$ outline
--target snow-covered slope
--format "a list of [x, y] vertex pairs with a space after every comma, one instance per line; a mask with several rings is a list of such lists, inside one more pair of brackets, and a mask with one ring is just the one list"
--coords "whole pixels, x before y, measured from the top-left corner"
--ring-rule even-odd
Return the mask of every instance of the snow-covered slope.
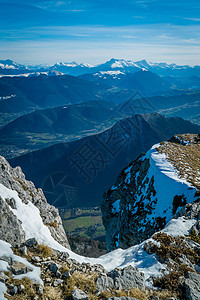
[[1, 74], [0, 77], [35, 77], [43, 75], [48, 76], [60, 76], [65, 74], [54, 70], [50, 70], [52, 71], [42, 72], [27, 73], [17, 74], [11, 74], [13, 75], [9, 74], [10, 75], [6, 74]]
[[0, 69], [10, 69], [14, 70], [15, 69], [17, 70], [22, 69], [20, 70], [25, 69], [29, 69], [23, 65], [17, 63], [12, 60], [6, 59], [8, 60], [0, 60]]
[[[14, 199], [16, 207], [10, 210], [20, 221], [25, 234], [26, 239], [35, 238], [39, 244], [43, 244], [62, 252], [67, 252], [70, 256], [70, 258], [75, 259], [81, 263], [100, 264], [105, 267], [106, 270], [109, 271], [118, 267], [122, 268], [129, 265], [140, 268], [138, 269], [146, 274], [146, 280], [153, 275], [157, 276], [161, 274], [161, 270], [166, 267], [158, 261], [155, 255], [149, 255], [144, 249], [144, 244], [146, 241], [138, 245], [130, 247], [131, 248], [125, 250], [121, 249], [114, 250], [114, 251], [98, 258], [89, 258], [78, 255], [58, 243], [52, 236], [47, 226], [45, 226], [40, 215], [38, 208], [34, 206], [31, 202], [23, 203], [16, 191], [13, 191], [0, 184], [0, 195], [5, 202], [8, 199]], [[182, 216], [176, 220], [172, 220], [163, 231], [174, 236], [187, 235], [190, 229], [196, 221], [194, 220], [185, 220]], [[0, 256], [12, 257], [27, 264], [25, 260], [21, 260], [13, 255], [10, 244], [0, 240]], [[0, 271], [4, 271], [7, 270], [8, 265], [3, 263], [0, 259]]]
[[[106, 229], [107, 237], [107, 246], [110, 251], [118, 247], [126, 248], [132, 245], [136, 244], [149, 237], [155, 232], [161, 229], [171, 220], [173, 216], [179, 209], [187, 203], [193, 202], [198, 197], [197, 188], [180, 176], [178, 171], [169, 160], [165, 153], [159, 151], [160, 145], [153, 145], [146, 155], [142, 155], [127, 168], [123, 170], [117, 180], [115, 185], [110, 188], [105, 196], [102, 205], [103, 221]], [[180, 154], [179, 158], [184, 165], [184, 157]]]

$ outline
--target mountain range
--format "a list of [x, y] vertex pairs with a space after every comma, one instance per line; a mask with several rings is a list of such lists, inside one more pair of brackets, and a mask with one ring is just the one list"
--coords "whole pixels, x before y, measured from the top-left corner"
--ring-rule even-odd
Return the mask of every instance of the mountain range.
[[101, 71], [108, 71], [117, 70], [134, 73], [140, 70], [147, 70], [155, 73], [159, 75], [166, 76], [172, 75], [173, 76], [188, 76], [186, 77], [194, 76], [198, 76], [200, 73], [200, 67], [196, 66], [192, 67], [188, 65], [181, 66], [174, 63], [170, 64], [166, 63], [156, 63], [148, 62], [145, 60], [137, 61], [135, 62], [130, 60], [118, 59], [113, 58], [108, 61], [104, 63], [95, 66], [88, 64], [79, 63], [73, 62], [61, 62], [51, 66], [45, 66], [39, 65], [31, 66], [27, 66], [19, 64], [11, 60], [0, 60], [0, 74], [13, 74], [28, 73], [36, 71], [43, 72], [49, 70], [53, 70], [61, 72], [65, 74], [70, 75], [77, 76], [89, 73], [95, 73]]
[[121, 104], [101, 100], [90, 101], [77, 104], [68, 104], [61, 106], [45, 109], [39, 109], [39, 106], [36, 111], [22, 115], [0, 128], [0, 146], [1, 154], [7, 158], [11, 158], [17, 155], [34, 150], [37, 150], [57, 143], [73, 141], [93, 134], [97, 134], [111, 127], [118, 121], [127, 117], [131, 117], [135, 114], [140, 114], [158, 112], [166, 116], [174, 117], [179, 116], [200, 126], [200, 113], [199, 109], [200, 97], [199, 93], [188, 92], [188, 93], [168, 97], [160, 96], [145, 98], [138, 94]]
[[[115, 125], [99, 134], [94, 134], [78, 140], [66, 143], [59, 143], [43, 149], [31, 152], [26, 154], [9, 160], [13, 167], [20, 165], [29, 180], [34, 180], [37, 187], [42, 187], [49, 202], [57, 207], [82, 207], [95, 206], [99, 205], [101, 201], [101, 197], [105, 190], [109, 188], [119, 172], [140, 154], [148, 149], [154, 144], [167, 139], [177, 133], [200, 133], [200, 127], [196, 125], [177, 117], [166, 118], [154, 112], [153, 114], [135, 115], [129, 118], [118, 121]], [[67, 188], [69, 187], [71, 192]]]
[[[122, 171], [116, 182], [107, 192], [102, 208], [107, 234], [107, 247], [111, 252], [96, 258], [79, 255], [71, 250], [57, 209], [48, 204], [41, 189], [36, 189], [33, 183], [27, 180], [20, 167], [12, 168], [6, 160], [0, 156], [0, 229], [0, 299], [5, 300], [9, 298], [26, 300], [32, 298], [53, 300], [74, 299], [94, 299], [98, 300], [107, 299], [168, 300], [196, 300], [200, 298], [199, 284], [200, 280], [199, 269], [200, 265], [199, 256], [200, 249], [199, 232], [200, 215], [198, 166], [194, 162], [199, 159], [199, 135], [175, 135], [171, 141], [155, 145], [145, 154]], [[143, 240], [135, 245], [136, 239]], [[191, 148], [193, 152], [192, 160], [190, 154]]]

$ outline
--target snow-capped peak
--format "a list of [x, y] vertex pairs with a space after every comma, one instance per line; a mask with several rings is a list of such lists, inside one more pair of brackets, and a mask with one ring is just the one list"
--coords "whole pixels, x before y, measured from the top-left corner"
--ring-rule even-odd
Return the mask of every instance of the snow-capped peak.
[[56, 63], [53, 67], [53, 68], [56, 67], [68, 67], [72, 68], [81, 67], [92, 68], [93, 66], [89, 64], [77, 63], [73, 61], [74, 62], [71, 62], [67, 63], [69, 62], [64, 62]]

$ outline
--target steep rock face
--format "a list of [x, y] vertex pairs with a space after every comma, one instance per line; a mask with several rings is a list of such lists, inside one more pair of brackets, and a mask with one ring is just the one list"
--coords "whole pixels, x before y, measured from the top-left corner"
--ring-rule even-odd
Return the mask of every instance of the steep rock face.
[[[0, 156], [0, 184], [7, 188], [11, 190], [16, 191], [19, 197], [23, 203], [28, 205], [30, 201], [34, 206], [38, 208], [43, 222], [49, 229], [53, 238], [62, 245], [68, 248], [70, 248], [69, 244], [62, 225], [62, 222], [57, 209], [47, 203], [46, 199], [41, 189], [36, 189], [34, 185], [31, 181], [27, 181], [20, 167], [12, 168], [9, 164], [4, 158]], [[5, 202], [1, 196], [0, 198], [0, 238], [5, 241], [10, 243], [12, 245], [17, 245], [23, 243], [25, 240], [25, 233], [22, 227], [21, 221], [17, 217], [12, 210], [16, 208], [15, 198], [5, 198]], [[34, 216], [27, 216], [33, 219], [34, 223]]]
[[[116, 183], [104, 195], [101, 208], [102, 208], [103, 222], [106, 229], [107, 237], [107, 247], [109, 251], [119, 247], [126, 248], [139, 243], [149, 237], [155, 232], [163, 228], [166, 224], [181, 207], [198, 199], [197, 184], [193, 184], [192, 175], [194, 168], [192, 161], [187, 161], [187, 152], [195, 151], [197, 158], [199, 151], [198, 136], [194, 141], [194, 136], [190, 139], [191, 135], [183, 137], [189, 140], [183, 143], [183, 138], [179, 137], [163, 144], [158, 144], [152, 147], [146, 154], [142, 154], [138, 159], [130, 164], [129, 167], [123, 170], [117, 179]], [[186, 175], [186, 169], [182, 168], [183, 164], [187, 165], [187, 169], [191, 172]], [[171, 156], [174, 152], [175, 163], [174, 165]], [[178, 166], [177, 161], [180, 162]]]

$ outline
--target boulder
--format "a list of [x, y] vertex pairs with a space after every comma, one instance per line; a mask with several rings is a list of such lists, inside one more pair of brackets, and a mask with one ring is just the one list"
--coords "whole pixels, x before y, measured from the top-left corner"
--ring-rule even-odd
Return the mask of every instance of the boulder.
[[102, 291], [112, 289], [118, 289], [123, 290], [133, 288], [137, 288], [143, 290], [145, 289], [145, 278], [144, 273], [140, 272], [138, 269], [131, 266], [129, 266], [122, 269], [115, 269], [110, 272], [106, 274], [100, 275], [97, 279], [96, 284], [99, 291]]
[[24, 263], [20, 262], [14, 261], [11, 266], [11, 270], [14, 275], [19, 275], [27, 273], [28, 270], [27, 269], [26, 265]]
[[49, 266], [49, 270], [54, 273], [56, 273], [58, 270], [58, 265], [55, 263], [51, 263]]
[[30, 247], [36, 246], [38, 244], [36, 239], [35, 238], [31, 238], [27, 240], [26, 240], [24, 244], [25, 246]]
[[74, 289], [72, 292], [72, 298], [75, 300], [88, 300], [88, 297], [86, 293], [79, 289]]
[[18, 291], [18, 290], [17, 286], [15, 286], [11, 289], [10, 294], [12, 295], [16, 295]]
[[97, 278], [96, 283], [97, 288], [100, 292], [102, 291], [106, 291], [110, 289], [113, 289], [114, 287], [114, 280], [105, 274], [103, 275], [101, 275]]

